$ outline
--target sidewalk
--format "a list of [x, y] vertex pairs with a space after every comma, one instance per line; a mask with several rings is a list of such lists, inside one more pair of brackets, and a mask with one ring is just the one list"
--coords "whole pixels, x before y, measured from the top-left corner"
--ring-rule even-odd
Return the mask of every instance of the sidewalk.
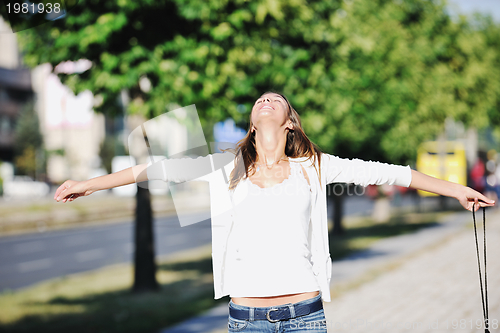
[[[464, 332], [484, 332], [484, 329], [476, 329], [476, 319], [478, 324], [482, 323], [482, 308], [478, 276], [477, 262], [471, 213], [465, 211], [448, 215], [438, 226], [421, 230], [413, 234], [397, 236], [380, 241], [370, 248], [340, 261], [334, 262], [331, 288], [332, 302], [324, 303], [325, 313], [329, 332], [339, 331], [360, 332], [400, 332], [404, 331], [439, 332], [459, 331]], [[500, 261], [498, 257], [500, 250], [500, 209], [488, 209], [486, 213], [487, 221], [487, 240], [489, 317], [492, 325], [500, 319]], [[186, 333], [205, 332], [218, 333], [227, 332], [228, 306], [224, 304], [198, 317], [186, 321], [158, 333]], [[476, 214], [478, 227], [482, 229], [482, 210]], [[500, 332], [500, 328], [493, 326], [489, 332]], [[482, 245], [482, 232], [479, 232], [480, 252]]]
[[[369, 332], [401, 332], [406, 331], [431, 332], [484, 332], [484, 325], [482, 329], [476, 329], [476, 320], [479, 328], [483, 318], [474, 234], [473, 228], [461, 228], [456, 232], [444, 237], [436, 243], [392, 262], [395, 268], [354, 290], [347, 292], [326, 305], [325, 311], [330, 331]], [[490, 209], [486, 211], [487, 225], [487, 258], [489, 301], [489, 317], [492, 324], [500, 319], [500, 261], [498, 257], [500, 253], [500, 211]], [[472, 223], [471, 212], [456, 217], [467, 223]], [[482, 232], [478, 232], [480, 253], [482, 253]], [[491, 333], [500, 331], [499, 326], [492, 326]], [[482, 211], [476, 214], [477, 221], [482, 221]]]

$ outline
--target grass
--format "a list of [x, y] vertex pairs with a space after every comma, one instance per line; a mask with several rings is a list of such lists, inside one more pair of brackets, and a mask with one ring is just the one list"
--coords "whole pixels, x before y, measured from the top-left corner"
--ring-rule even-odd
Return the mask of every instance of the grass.
[[187, 254], [159, 264], [157, 278], [161, 286], [161, 291], [152, 293], [134, 294], [130, 292], [133, 273], [131, 265], [118, 265], [95, 271], [51, 280], [23, 290], [14, 292], [7, 291], [0, 294], [0, 332], [37, 332], [41, 331], [62, 332], [154, 332], [195, 315], [222, 302], [228, 302], [227, 298], [213, 300], [213, 283], [210, 247], [196, 254]]
[[[15, 292], [7, 291], [0, 294], [0, 332], [37, 332], [41, 331], [82, 333], [93, 332], [113, 333], [124, 332], [155, 332], [195, 315], [220, 303], [230, 301], [227, 296], [217, 300], [213, 300], [213, 284], [211, 251], [210, 246], [181, 254], [158, 265], [157, 279], [161, 285], [161, 291], [154, 293], [136, 294], [130, 293], [133, 277], [133, 271], [131, 265], [118, 265], [91, 272], [78, 274], [52, 280]], [[424, 213], [420, 214], [407, 214], [392, 218], [388, 223], [375, 224], [367, 218], [346, 218], [344, 224], [346, 228], [345, 235], [333, 236], [330, 240], [332, 259], [337, 260], [356, 251], [369, 247], [372, 243], [382, 238], [409, 232], [435, 224], [439, 213]]]
[[431, 212], [425, 213], [409, 213], [393, 216], [387, 223], [374, 223], [369, 217], [345, 218], [343, 222], [346, 231], [341, 235], [334, 235], [330, 236], [330, 251], [332, 260], [338, 260], [360, 250], [366, 249], [375, 242], [383, 238], [414, 232], [421, 228], [428, 227], [435, 225], [438, 218], [443, 213]]

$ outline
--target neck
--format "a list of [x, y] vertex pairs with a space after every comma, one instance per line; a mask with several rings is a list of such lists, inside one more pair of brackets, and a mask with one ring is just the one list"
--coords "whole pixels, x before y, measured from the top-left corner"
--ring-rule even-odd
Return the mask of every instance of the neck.
[[261, 129], [257, 131], [255, 137], [257, 157], [257, 163], [265, 164], [269, 165], [277, 162], [284, 157], [286, 157], [285, 152], [286, 140], [286, 136], [288, 131], [283, 131], [281, 128], [273, 131], [265, 131]]

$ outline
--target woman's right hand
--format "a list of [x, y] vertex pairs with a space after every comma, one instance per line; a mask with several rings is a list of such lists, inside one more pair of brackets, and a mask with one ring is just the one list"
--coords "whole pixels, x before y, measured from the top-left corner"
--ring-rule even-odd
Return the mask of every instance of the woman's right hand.
[[94, 192], [88, 188], [88, 182], [84, 181], [79, 181], [67, 180], [57, 189], [54, 198], [58, 202], [62, 200], [63, 202], [72, 201], [81, 196], [88, 196]]

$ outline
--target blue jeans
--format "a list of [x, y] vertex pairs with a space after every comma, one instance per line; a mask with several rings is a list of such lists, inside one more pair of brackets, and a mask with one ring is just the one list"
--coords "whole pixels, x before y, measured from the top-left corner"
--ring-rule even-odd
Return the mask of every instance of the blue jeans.
[[[276, 322], [271, 322], [267, 320], [243, 320], [232, 318], [229, 314], [228, 323], [228, 331], [231, 332], [260, 333], [281, 333], [285, 332], [302, 333], [308, 332], [323, 333], [327, 333], [327, 325], [323, 309], [318, 310], [318, 311], [302, 316]], [[292, 304], [294, 305], [301, 304], [309, 304], [321, 298], [321, 293], [312, 298]], [[251, 307], [236, 304], [230, 301], [228, 306], [231, 308], [249, 310]], [[279, 305], [281, 306], [267, 307], [259, 307], [259, 309], [268, 309], [285, 306], [287, 305]]]

